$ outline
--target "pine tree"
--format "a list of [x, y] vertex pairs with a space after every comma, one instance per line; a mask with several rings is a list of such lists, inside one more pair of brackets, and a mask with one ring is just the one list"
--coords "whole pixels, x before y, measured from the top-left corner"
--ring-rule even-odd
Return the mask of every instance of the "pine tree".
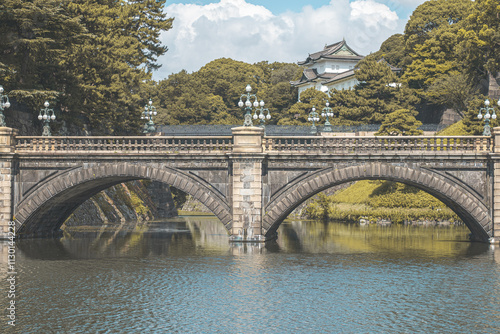
[[465, 21], [459, 32], [459, 36], [461, 40], [458, 49], [458, 53], [464, 67], [467, 71], [468, 76], [471, 81], [478, 82], [482, 79], [487, 79], [490, 74], [497, 75], [500, 70], [500, 5], [498, 0], [477, 0], [473, 4], [470, 14]]
[[418, 114], [414, 111], [411, 111], [407, 109], [399, 109], [395, 111], [386, 115], [384, 121], [383, 121], [379, 130], [375, 135], [385, 135], [394, 136], [401, 135], [412, 136], [419, 135], [423, 134], [423, 131], [417, 128], [423, 124], [414, 117]]
[[159, 67], [155, 60], [168, 50], [160, 44], [159, 33], [171, 28], [172, 19], [168, 19], [163, 11], [164, 0], [129, 1], [121, 0], [77, 0], [73, 1], [37, 0], [31, 1], [5, 0], [0, 3], [0, 36], [6, 36], [6, 42], [0, 45], [0, 54], [4, 55], [0, 68], [6, 76], [3, 84], [12, 96], [36, 109], [42, 104], [44, 99], [58, 99], [58, 107], [64, 112], [59, 119], [71, 119], [75, 121], [79, 116], [88, 117], [96, 133], [129, 133], [137, 130], [142, 107], [149, 97], [143, 94], [151, 83], [151, 71]]

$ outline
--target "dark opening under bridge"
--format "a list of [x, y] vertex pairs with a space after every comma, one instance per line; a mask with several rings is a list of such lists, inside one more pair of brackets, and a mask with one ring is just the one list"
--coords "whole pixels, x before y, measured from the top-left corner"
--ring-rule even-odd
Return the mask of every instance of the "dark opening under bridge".
[[297, 206], [310, 197], [335, 185], [363, 179], [378, 179], [402, 182], [426, 191], [448, 205], [467, 225], [474, 239], [485, 242], [498, 243], [500, 235], [500, 128], [495, 129], [492, 137], [476, 136], [452, 137], [405, 137], [265, 136], [262, 129], [257, 127], [234, 128], [231, 136], [62, 137], [29, 137], [16, 135], [16, 129], [0, 128], [0, 222], [4, 238], [8, 236], [11, 221], [15, 222], [16, 237], [55, 236], [66, 218], [82, 203], [102, 190], [122, 182], [141, 179], [148, 179], [165, 183], [192, 195], [215, 214], [227, 230], [230, 240], [259, 242], [273, 239], [280, 224]]

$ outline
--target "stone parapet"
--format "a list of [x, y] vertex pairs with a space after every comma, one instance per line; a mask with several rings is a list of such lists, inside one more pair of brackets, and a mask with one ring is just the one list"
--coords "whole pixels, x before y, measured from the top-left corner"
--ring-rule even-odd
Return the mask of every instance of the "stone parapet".
[[262, 153], [263, 151], [262, 141], [264, 134], [264, 129], [259, 127], [255, 127], [238, 127], [232, 129], [233, 137], [233, 153]]
[[13, 153], [15, 150], [15, 137], [18, 133], [18, 130], [6, 127], [0, 127], [0, 153]]
[[493, 153], [500, 153], [500, 127], [496, 127], [492, 129], [492, 133], [493, 143], [492, 142], [493, 149]]

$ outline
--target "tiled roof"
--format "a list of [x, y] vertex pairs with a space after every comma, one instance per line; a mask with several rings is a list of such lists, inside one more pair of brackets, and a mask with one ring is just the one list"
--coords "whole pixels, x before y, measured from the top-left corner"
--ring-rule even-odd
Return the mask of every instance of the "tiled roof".
[[355, 69], [352, 69], [341, 73], [337, 75], [333, 78], [322, 83], [324, 85], [325, 85], [347, 78], [355, 75], [354, 70]]
[[[344, 40], [343, 41], [329, 45], [326, 45], [324, 49], [321, 51], [310, 54], [306, 60], [298, 63], [300, 65], [304, 65], [311, 62], [314, 62], [322, 58], [331, 59], [354, 59], [359, 60], [363, 58], [363, 57], [350, 48]], [[340, 51], [341, 51], [343, 47], [353, 54], [351, 55], [335, 55]]]
[[296, 81], [291, 81], [290, 84], [294, 86], [295, 86], [309, 82], [313, 81], [317, 79], [329, 80], [339, 75], [338, 73], [327, 73], [327, 72], [320, 74], [317, 73], [316, 69], [308, 69], [303, 71], [303, 74], [300, 80]]

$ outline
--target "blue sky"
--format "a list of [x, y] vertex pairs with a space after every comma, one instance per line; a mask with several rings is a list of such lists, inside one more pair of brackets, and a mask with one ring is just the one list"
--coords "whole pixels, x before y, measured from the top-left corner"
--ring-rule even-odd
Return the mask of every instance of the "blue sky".
[[165, 11], [169, 17], [175, 17], [172, 29], [162, 34], [162, 41], [170, 50], [158, 60], [163, 67], [153, 75], [155, 79], [163, 79], [184, 69], [190, 73], [198, 70], [208, 62], [223, 57], [251, 63], [262, 61], [296, 62], [303, 60], [311, 53], [321, 50], [325, 45], [340, 41], [344, 38], [351, 47], [358, 52], [365, 55], [378, 50], [382, 42], [395, 33], [402, 33], [409, 16], [424, 0], [285, 0], [274, 1], [254, 0], [205, 0], [185, 1], [167, 0]]
[[[304, 6], [311, 6], [316, 9], [329, 4], [330, 0], [250, 0], [246, 3], [249, 3], [262, 6], [266, 8], [276, 15], [281, 14], [287, 11], [300, 12]], [[381, 3], [385, 4], [390, 8], [394, 10], [399, 14], [408, 16], [415, 9], [417, 5], [424, 1], [393, 1], [378, 1]], [[205, 5], [220, 2], [213, 0], [183, 1], [167, 0], [167, 5], [176, 3], [179, 4], [190, 4]]]
[[[264, 6], [274, 14], [276, 15], [287, 11], [288, 10], [295, 12], [300, 12], [302, 8], [308, 5], [312, 6], [314, 8], [318, 8], [329, 3], [328, 0], [266, 0], [250, 0], [246, 2], [256, 5]], [[216, 3], [220, 1], [209, 0], [187, 1], [183, 1], [167, 0], [167, 6], [174, 3], [189, 4], [206, 5], [212, 3]]]

